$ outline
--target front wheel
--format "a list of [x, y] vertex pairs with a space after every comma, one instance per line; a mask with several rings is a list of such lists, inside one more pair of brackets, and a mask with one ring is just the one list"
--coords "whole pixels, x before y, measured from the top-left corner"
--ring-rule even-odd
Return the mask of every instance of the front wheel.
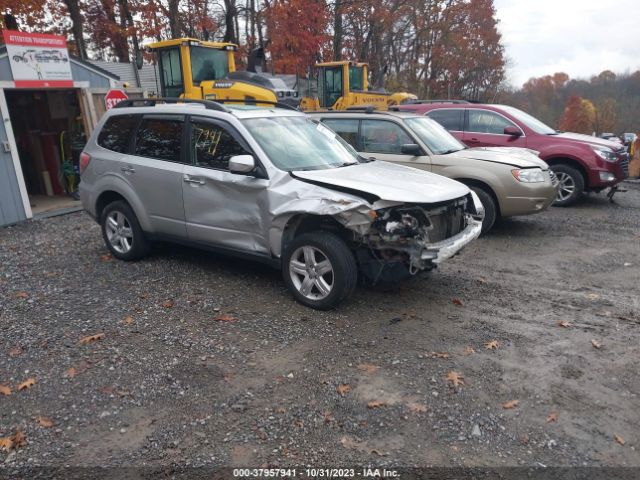
[[584, 191], [585, 185], [584, 179], [580, 171], [570, 166], [563, 164], [557, 164], [550, 167], [558, 178], [559, 183], [559, 187], [557, 195], [553, 205], [562, 207], [571, 205], [581, 196]]
[[481, 234], [483, 235], [487, 233], [493, 226], [496, 220], [498, 208], [494, 199], [493, 196], [483, 189], [478, 187], [470, 187], [478, 196], [484, 208], [485, 212], [482, 224]]
[[317, 231], [303, 234], [295, 238], [287, 248], [283, 258], [283, 275], [285, 283], [298, 302], [315, 309], [326, 310], [333, 308], [349, 296], [355, 289], [357, 282], [357, 265], [352, 252], [340, 238], [331, 233]]

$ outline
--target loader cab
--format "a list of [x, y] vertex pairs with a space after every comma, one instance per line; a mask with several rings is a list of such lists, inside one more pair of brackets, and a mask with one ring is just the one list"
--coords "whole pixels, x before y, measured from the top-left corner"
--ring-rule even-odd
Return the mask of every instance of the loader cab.
[[362, 92], [366, 91], [368, 86], [367, 79], [367, 63], [357, 63], [346, 61], [330, 62], [315, 64], [318, 76], [318, 92], [319, 106], [322, 108], [332, 108], [340, 98], [345, 97], [349, 92], [354, 91]]
[[186, 38], [158, 42], [148, 45], [149, 49], [155, 53], [158, 66], [160, 94], [163, 97], [203, 98], [201, 82], [220, 80], [226, 78], [230, 72], [235, 72], [235, 63], [233, 53], [237, 48], [233, 43], [209, 42]]

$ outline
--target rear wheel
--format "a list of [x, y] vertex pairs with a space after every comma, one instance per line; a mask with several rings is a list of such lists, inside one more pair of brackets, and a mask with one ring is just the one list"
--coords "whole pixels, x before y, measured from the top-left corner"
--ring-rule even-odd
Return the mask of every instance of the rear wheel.
[[353, 292], [357, 283], [357, 265], [352, 252], [342, 240], [332, 233], [318, 231], [303, 234], [295, 238], [288, 247], [283, 258], [283, 276], [286, 284], [298, 302], [315, 309], [326, 310], [335, 307]]
[[108, 204], [104, 209], [101, 216], [101, 224], [104, 241], [111, 252], [113, 256], [121, 260], [130, 261], [139, 259], [145, 256], [148, 252], [150, 247], [135, 214], [131, 208], [125, 201], [119, 200]]
[[484, 234], [490, 230], [493, 226], [496, 220], [497, 214], [497, 206], [493, 196], [485, 190], [481, 188], [477, 187], [470, 187], [478, 196], [483, 206], [485, 211], [485, 215], [483, 220], [481, 234]]
[[559, 187], [557, 195], [553, 205], [562, 207], [571, 205], [579, 198], [584, 191], [584, 179], [580, 171], [573, 167], [563, 164], [557, 164], [550, 167], [558, 178], [559, 183]]

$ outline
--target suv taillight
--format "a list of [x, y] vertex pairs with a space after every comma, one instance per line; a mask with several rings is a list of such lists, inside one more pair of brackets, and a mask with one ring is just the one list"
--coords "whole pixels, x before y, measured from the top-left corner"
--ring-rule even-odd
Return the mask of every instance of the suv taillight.
[[88, 166], [91, 160], [91, 159], [90, 155], [85, 152], [82, 152], [79, 158], [79, 170], [81, 175]]

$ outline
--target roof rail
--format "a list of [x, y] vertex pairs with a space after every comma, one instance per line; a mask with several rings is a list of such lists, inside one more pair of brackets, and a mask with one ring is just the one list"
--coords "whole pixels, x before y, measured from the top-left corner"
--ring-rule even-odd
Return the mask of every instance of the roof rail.
[[376, 106], [372, 105], [353, 105], [346, 108], [347, 111], [363, 111], [367, 113], [372, 113], [377, 110]]
[[173, 98], [141, 98], [137, 99], [131, 99], [123, 100], [117, 103], [113, 108], [119, 108], [134, 107], [136, 103], [143, 103], [137, 106], [154, 106], [159, 103], [172, 104], [185, 103], [200, 104], [204, 105], [207, 109], [220, 111], [229, 112], [228, 108], [216, 101], [195, 99]]
[[242, 103], [251, 105], [255, 105], [264, 104], [286, 109], [297, 111], [299, 111], [299, 109], [291, 105], [281, 102], [276, 102], [251, 98], [250, 99], [246, 98], [247, 99], [218, 99], [212, 100], [213, 102], [224, 103]]
[[422, 99], [418, 100], [411, 100], [404, 103], [403, 105], [420, 104], [432, 104], [443, 103], [462, 104], [466, 104], [473, 103], [467, 100], [455, 99], [435, 99], [425, 100]]

